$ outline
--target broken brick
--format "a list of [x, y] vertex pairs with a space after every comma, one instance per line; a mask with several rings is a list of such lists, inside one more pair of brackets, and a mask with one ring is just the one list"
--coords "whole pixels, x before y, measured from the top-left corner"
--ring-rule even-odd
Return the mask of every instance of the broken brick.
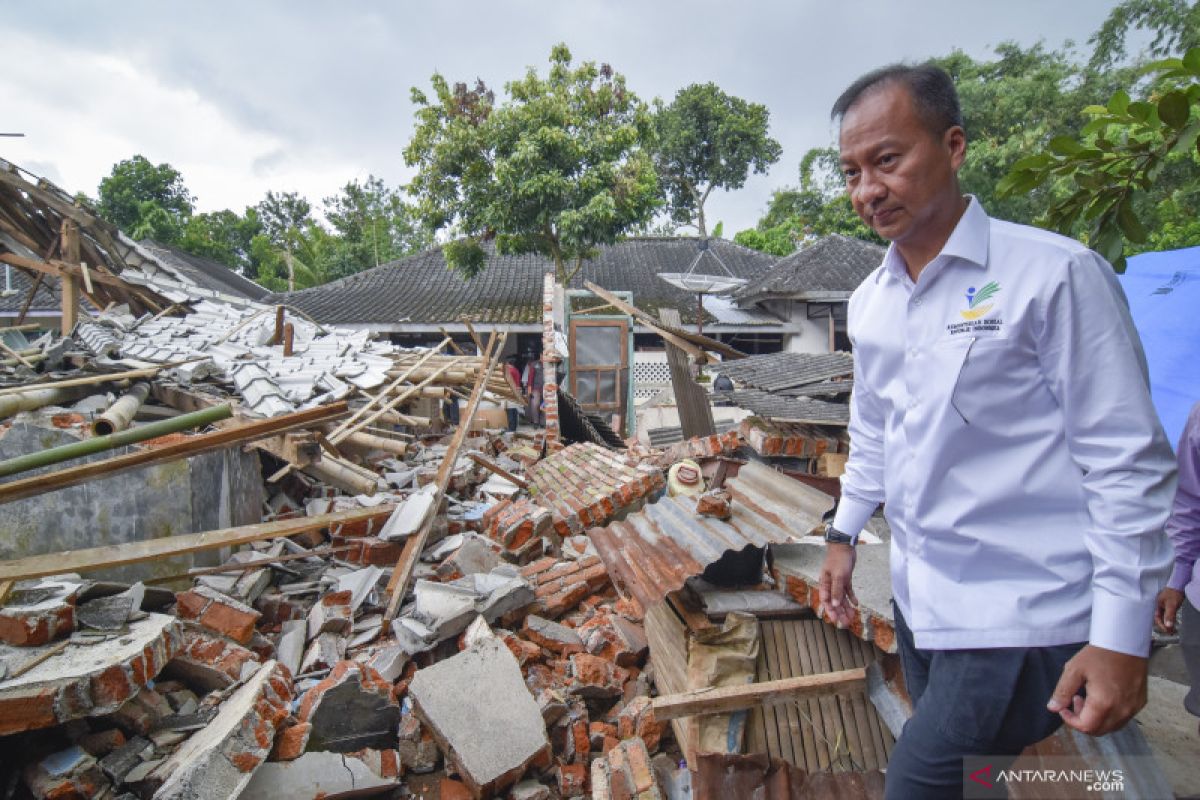
[[391, 695], [392, 685], [384, 680], [371, 668], [353, 661], [342, 661], [336, 665], [329, 676], [302, 695], [296, 716], [300, 723], [309, 723], [312, 727], [307, 743], [307, 749], [346, 752], [367, 748], [388, 748], [395, 740], [395, 731], [400, 718], [400, 708]]
[[249, 643], [255, 632], [255, 625], [261, 617], [260, 612], [207, 586], [198, 585], [190, 590], [176, 594], [176, 613], [180, 618], [193, 621], [210, 630], [244, 645]]

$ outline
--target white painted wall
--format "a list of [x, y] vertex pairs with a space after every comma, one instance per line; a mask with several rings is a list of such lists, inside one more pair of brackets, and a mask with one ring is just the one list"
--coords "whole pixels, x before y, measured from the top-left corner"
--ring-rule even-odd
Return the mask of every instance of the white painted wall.
[[823, 316], [812, 319], [808, 318], [806, 303], [787, 301], [771, 301], [769, 307], [771, 311], [788, 319], [795, 331], [785, 338], [783, 349], [788, 352], [820, 354], [829, 352], [828, 320]]

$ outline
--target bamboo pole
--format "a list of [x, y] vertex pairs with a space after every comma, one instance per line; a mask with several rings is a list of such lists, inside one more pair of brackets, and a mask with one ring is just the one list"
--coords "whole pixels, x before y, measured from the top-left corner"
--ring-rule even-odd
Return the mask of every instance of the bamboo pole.
[[67, 388], [50, 387], [46, 388], [31, 388], [18, 393], [0, 396], [0, 420], [24, 411], [36, 410], [45, 406], [68, 401], [75, 399], [85, 392], [80, 388], [65, 387]]
[[[423, 381], [413, 386], [408, 387], [402, 392], [394, 397], [368, 417], [355, 423], [355, 424], [329, 436], [330, 441], [337, 444], [349, 434], [369, 425], [385, 412], [391, 411], [406, 400], [413, 394], [419, 392], [436, 379], [440, 373], [436, 372]], [[452, 364], [447, 364], [440, 369], [444, 371], [449, 369]]]
[[232, 416], [232, 408], [228, 403], [212, 408], [105, 436], [100, 436], [22, 456], [0, 462], [0, 477], [15, 474], [145, 440], [210, 424]]
[[199, 361], [208, 360], [208, 355], [177, 362], [172, 362], [151, 367], [113, 373], [100, 374], [83, 377], [50, 382], [40, 383], [17, 387], [0, 388], [0, 396], [22, 393], [31, 389], [62, 388], [92, 385], [103, 383], [152, 377], [163, 371]]
[[19, 479], [0, 485], [0, 503], [12, 501], [123, 472], [127, 470], [189, 457], [238, 444], [249, 442], [298, 428], [321, 424], [346, 413], [346, 405], [343, 401], [332, 404], [276, 417], [252, 421], [239, 426], [191, 436], [185, 440], [60, 470], [49, 474]]
[[[434, 508], [439, 507], [449, 484], [458, 455], [483, 395], [488, 378], [497, 365], [509, 333], [505, 331], [498, 336], [493, 332], [489, 339], [484, 355], [488, 362], [488, 367], [480, 372], [468, 403], [441, 463], [435, 481], [436, 488]], [[435, 515], [430, 514], [419, 530], [407, 540], [387, 585], [390, 596], [384, 617], [387, 622], [395, 618], [406, 592], [418, 559], [425, 547]]]
[[377, 402], [406, 380], [411, 372], [419, 367], [432, 358], [446, 346], [452, 340], [448, 337], [436, 347], [423, 355], [412, 368], [398, 377], [385, 389], [370, 399], [367, 405], [357, 411], [331, 434], [332, 437], [351, 427], [361, 416]]
[[342, 442], [346, 445], [368, 450], [382, 450], [402, 457], [407, 451], [407, 444], [404, 442], [360, 431], [348, 435]]
[[128, 392], [112, 404], [104, 413], [100, 415], [92, 422], [91, 429], [93, 436], [102, 436], [111, 434], [128, 428], [134, 416], [145, 401], [149, 394], [149, 384], [145, 382], [138, 382], [131, 387]]

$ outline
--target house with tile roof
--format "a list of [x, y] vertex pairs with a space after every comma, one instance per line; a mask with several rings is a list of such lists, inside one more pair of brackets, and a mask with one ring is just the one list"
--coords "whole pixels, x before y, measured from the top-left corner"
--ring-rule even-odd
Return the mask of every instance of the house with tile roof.
[[886, 249], [877, 244], [836, 234], [830, 234], [802, 247], [794, 253], [780, 260], [767, 272], [738, 289], [732, 297], [739, 307], [759, 309], [789, 322], [789, 335], [783, 349], [793, 352], [820, 353], [851, 349], [846, 334], [846, 308], [851, 294], [882, 262]]
[[[443, 330], [466, 337], [466, 320], [479, 332], [507, 326], [516, 336], [518, 349], [539, 349], [542, 326], [542, 275], [555, 269], [550, 258], [539, 254], [507, 255], [487, 244], [487, 267], [472, 279], [448, 268], [440, 246], [312, 289], [271, 295], [263, 301], [285, 303], [324, 323], [367, 329], [390, 335], [398, 341], [428, 341]], [[637, 308], [654, 315], [663, 307], [678, 309], [686, 326], [695, 326], [698, 312], [696, 296], [657, 277], [663, 273], [685, 273], [694, 264], [697, 273], [729, 274], [747, 281], [757, 281], [771, 270], [776, 258], [722, 239], [709, 239], [709, 251], [701, 251], [699, 237], [630, 237], [603, 248], [572, 279], [567, 289], [582, 289], [589, 280], [611, 291], [629, 291]], [[791, 328], [787, 321], [755, 307], [735, 304], [731, 298], [708, 296], [704, 299], [703, 331], [746, 352], [768, 352], [780, 349]], [[638, 323], [634, 328], [637, 346], [662, 347], [659, 339]]]

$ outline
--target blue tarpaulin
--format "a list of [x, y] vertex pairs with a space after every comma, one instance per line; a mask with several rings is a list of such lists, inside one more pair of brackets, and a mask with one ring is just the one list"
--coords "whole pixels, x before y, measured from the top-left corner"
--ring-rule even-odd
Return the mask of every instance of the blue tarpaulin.
[[1200, 398], [1200, 246], [1178, 250], [1142, 254], [1129, 258], [1126, 272], [1120, 278], [1147, 357], [1153, 399], [1172, 447], [1177, 444], [1190, 409]]

